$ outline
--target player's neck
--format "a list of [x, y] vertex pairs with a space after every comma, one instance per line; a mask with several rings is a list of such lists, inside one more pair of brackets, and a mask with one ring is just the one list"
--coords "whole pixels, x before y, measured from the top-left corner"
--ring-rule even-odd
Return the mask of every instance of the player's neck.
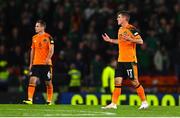
[[41, 35], [45, 33], [45, 32], [46, 31], [42, 31], [37, 34]]
[[123, 22], [121, 26], [124, 27], [126, 27], [130, 24], [128, 22], [124, 22], [124, 24]]

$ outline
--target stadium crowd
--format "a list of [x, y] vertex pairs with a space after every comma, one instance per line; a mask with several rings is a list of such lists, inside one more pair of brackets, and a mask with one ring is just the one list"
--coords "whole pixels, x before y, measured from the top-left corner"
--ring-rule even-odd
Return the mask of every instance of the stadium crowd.
[[138, 50], [139, 72], [140, 75], [163, 75], [176, 74], [180, 76], [180, 0], [121, 0], [11, 0], [5, 1], [0, 1], [0, 79], [0, 91], [18, 91], [22, 90], [21, 86], [28, 77], [29, 54], [32, 36], [36, 33], [34, 32], [35, 20], [42, 19], [46, 21], [47, 25], [46, 31], [54, 37], [55, 43], [55, 53], [53, 57], [54, 73], [54, 85], [58, 90], [58, 86], [68, 86], [70, 77], [68, 73], [72, 68], [76, 68], [81, 74], [81, 86], [101, 86], [101, 77], [103, 68], [107, 65], [111, 58], [117, 58], [118, 50], [116, 45], [110, 45], [103, 41], [100, 35], [105, 32], [114, 38], [117, 38], [117, 34], [118, 28], [116, 20], [116, 13], [121, 10], [128, 10], [131, 14], [131, 18], [130, 22], [138, 28], [144, 41], [144, 45], [137, 46]]

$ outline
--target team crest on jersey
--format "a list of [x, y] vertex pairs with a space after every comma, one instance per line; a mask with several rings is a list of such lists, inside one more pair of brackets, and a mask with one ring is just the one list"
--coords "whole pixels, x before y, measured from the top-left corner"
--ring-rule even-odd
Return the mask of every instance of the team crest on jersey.
[[47, 39], [43, 39], [43, 42], [47, 42]]
[[128, 34], [127, 33], [127, 31], [124, 31], [124, 35]]

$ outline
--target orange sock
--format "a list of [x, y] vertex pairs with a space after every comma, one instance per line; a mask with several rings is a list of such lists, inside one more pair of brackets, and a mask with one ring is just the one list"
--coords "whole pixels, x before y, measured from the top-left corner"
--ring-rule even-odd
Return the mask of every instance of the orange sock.
[[35, 85], [33, 84], [29, 84], [28, 89], [28, 100], [31, 100], [32, 102], [33, 98], [33, 97], [35, 89]]
[[112, 95], [112, 102], [115, 104], [117, 104], [118, 99], [121, 93], [121, 85], [119, 84], [120, 85], [115, 85], [115, 88]]
[[53, 85], [52, 84], [46, 87], [47, 91], [47, 102], [51, 102], [52, 101], [53, 93]]
[[144, 87], [143, 89], [142, 85], [138, 85], [136, 89], [137, 93], [141, 100], [141, 101], [145, 101], [146, 99], [146, 97], [144, 91]]

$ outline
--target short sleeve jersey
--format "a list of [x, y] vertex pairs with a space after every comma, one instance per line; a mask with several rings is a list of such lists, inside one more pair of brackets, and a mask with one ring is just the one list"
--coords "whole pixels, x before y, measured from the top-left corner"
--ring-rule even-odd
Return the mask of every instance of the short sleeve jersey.
[[136, 28], [133, 26], [129, 24], [127, 27], [120, 27], [118, 33], [118, 41], [119, 53], [118, 62], [137, 62], [136, 51], [136, 43], [135, 43], [128, 41], [122, 39], [121, 35], [125, 34], [130, 36], [133, 40], [137, 40], [137, 39], [141, 38], [141, 37], [138, 32]]
[[52, 37], [47, 33], [42, 33], [44, 34], [38, 34], [34, 35], [32, 39], [32, 43], [31, 48], [35, 49], [34, 50], [34, 54], [33, 63], [32, 61], [33, 65], [53, 65], [52, 64], [51, 58], [48, 63], [48, 64], [45, 63], [47, 57], [49, 52], [50, 46], [52, 44], [54, 44], [54, 41]]

